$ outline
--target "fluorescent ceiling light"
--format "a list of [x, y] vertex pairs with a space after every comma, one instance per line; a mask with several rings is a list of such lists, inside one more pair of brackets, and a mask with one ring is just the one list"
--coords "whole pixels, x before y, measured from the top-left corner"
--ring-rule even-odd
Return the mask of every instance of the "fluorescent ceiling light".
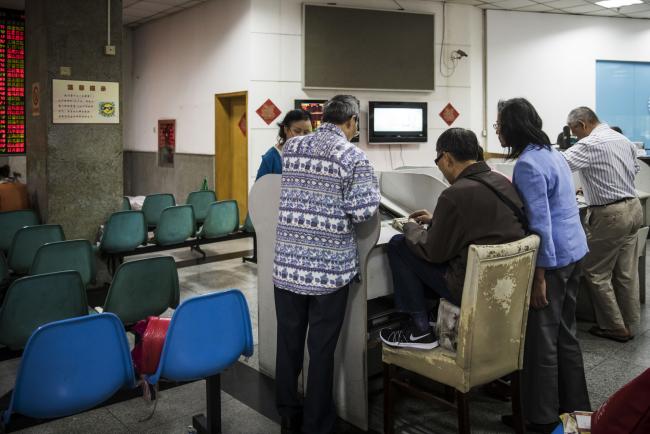
[[638, 4], [642, 4], [644, 2], [641, 0], [606, 0], [597, 2], [595, 4], [606, 8], [617, 8], [630, 5]]

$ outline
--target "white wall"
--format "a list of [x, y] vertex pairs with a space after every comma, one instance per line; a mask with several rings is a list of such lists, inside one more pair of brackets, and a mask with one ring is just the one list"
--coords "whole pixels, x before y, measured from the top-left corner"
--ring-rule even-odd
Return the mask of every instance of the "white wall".
[[[496, 121], [496, 107], [498, 100], [521, 96], [530, 100], [543, 119], [545, 131], [553, 142], [564, 126], [568, 112], [575, 107], [584, 105], [595, 108], [596, 76], [596, 60], [641, 61], [650, 61], [650, 27], [648, 20], [498, 11], [490, 10], [487, 15], [487, 85], [488, 122], [489, 126]], [[489, 127], [488, 150], [492, 152], [502, 152], [493, 128]]]
[[[157, 136], [155, 130], [159, 119], [176, 119], [177, 133], [176, 144], [178, 153], [204, 154], [215, 155], [214, 94], [219, 93], [247, 90], [250, 74], [250, 0], [212, 0], [180, 13], [143, 25], [132, 32], [132, 58], [130, 83], [125, 83], [124, 89], [132, 89], [131, 107], [124, 119], [125, 150], [157, 152]], [[124, 101], [128, 102], [129, 98], [125, 96]]]
[[[471, 127], [479, 134], [482, 126], [482, 10], [469, 6], [453, 4], [446, 6], [445, 54], [460, 48], [468, 53], [469, 57], [460, 61], [454, 75], [448, 78], [441, 77], [438, 66], [442, 34], [442, 4], [428, 1], [405, 0], [399, 3], [409, 12], [435, 13], [436, 78], [435, 92], [340, 91], [357, 96], [361, 102], [361, 135], [359, 146], [364, 149], [378, 170], [385, 170], [394, 167], [405, 165], [434, 165], [435, 142], [440, 133], [448, 128], [438, 114], [447, 103], [451, 102], [461, 114], [453, 126]], [[294, 99], [327, 99], [338, 92], [327, 90], [303, 90], [301, 71], [302, 0], [252, 0], [251, 35], [251, 77], [249, 99], [249, 179], [253, 180], [262, 155], [275, 141], [278, 129], [274, 122], [269, 127], [254, 111], [269, 97], [284, 113], [294, 107]], [[402, 101], [428, 101], [429, 142], [421, 144], [404, 144], [400, 153], [400, 145], [393, 145], [390, 153], [387, 145], [367, 145], [367, 109], [369, 100]], [[348, 6], [395, 10], [395, 3], [390, 0], [349, 0], [336, 2], [340, 6]], [[348, 31], [354, 41], [354, 29], [341, 29], [337, 31]]]
[[[177, 119], [177, 153], [214, 154], [214, 93], [249, 90], [249, 175], [251, 185], [262, 155], [275, 141], [277, 130], [275, 123], [268, 127], [254, 111], [269, 97], [284, 113], [293, 108], [293, 99], [310, 98], [327, 98], [337, 93], [330, 91], [302, 91], [301, 69], [302, 0], [216, 0], [203, 3], [196, 7], [142, 26], [132, 32], [132, 47], [131, 84], [125, 83], [123, 90], [132, 92], [131, 111], [125, 110], [125, 149], [156, 152], [156, 120], [166, 118]], [[435, 92], [405, 92], [345, 91], [357, 95], [362, 104], [361, 145], [379, 170], [393, 166], [410, 165], [433, 165], [435, 140], [447, 126], [437, 114], [450, 101], [461, 114], [453, 126], [471, 127], [479, 134], [482, 126], [482, 10], [464, 5], [447, 5], [445, 55], [459, 47], [470, 55], [460, 61], [454, 76], [442, 78], [437, 67], [442, 34], [442, 4], [430, 1], [402, 0], [405, 10], [436, 14], [435, 25], [436, 65]], [[390, 154], [386, 145], [367, 146], [367, 104], [369, 100], [423, 101], [429, 102], [429, 143], [404, 145], [401, 153], [398, 145], [394, 145]], [[395, 10], [395, 3], [390, 0], [348, 0], [336, 2], [340, 5]], [[348, 30], [353, 38], [355, 29]]]

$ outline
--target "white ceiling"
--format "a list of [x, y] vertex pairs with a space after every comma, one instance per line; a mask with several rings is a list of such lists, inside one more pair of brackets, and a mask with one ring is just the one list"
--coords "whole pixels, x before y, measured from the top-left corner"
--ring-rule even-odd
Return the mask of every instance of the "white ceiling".
[[148, 21], [154, 20], [192, 7], [207, 0], [123, 0], [123, 24], [131, 27], [135, 27]]
[[639, 18], [650, 19], [650, 0], [644, 0], [643, 4], [627, 6], [615, 9], [605, 8], [595, 4], [597, 0], [448, 0], [449, 3], [456, 3], [472, 5], [485, 9], [504, 10], [509, 10], [527, 12], [540, 12], [566, 14], [618, 17]]
[[[650, 0], [644, 0], [643, 4], [627, 6], [616, 9], [604, 8], [595, 4], [596, 0], [446, 0], [450, 3], [456, 3], [472, 5], [485, 9], [506, 10], [568, 14], [650, 19]], [[123, 23], [128, 26], [135, 27], [146, 22], [190, 8], [207, 0], [123, 0]], [[0, 8], [19, 9], [24, 9], [25, 0], [0, 0]]]

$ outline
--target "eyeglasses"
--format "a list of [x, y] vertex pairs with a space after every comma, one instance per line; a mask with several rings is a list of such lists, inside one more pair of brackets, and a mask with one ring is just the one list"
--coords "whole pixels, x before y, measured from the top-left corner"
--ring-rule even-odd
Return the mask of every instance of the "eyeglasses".
[[434, 163], [437, 165], [439, 161], [443, 156], [445, 152], [446, 151], [443, 151], [435, 158]]
[[498, 130], [500, 127], [500, 123], [498, 122], [496, 122], [492, 125], [495, 130]]

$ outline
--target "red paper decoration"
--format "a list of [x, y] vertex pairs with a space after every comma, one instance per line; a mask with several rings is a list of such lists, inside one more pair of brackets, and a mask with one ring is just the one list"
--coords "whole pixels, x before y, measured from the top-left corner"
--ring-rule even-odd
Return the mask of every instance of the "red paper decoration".
[[267, 125], [269, 125], [281, 114], [281, 110], [268, 98], [255, 112], [262, 118]]
[[448, 103], [439, 114], [439, 115], [448, 126], [451, 126], [454, 122], [461, 114], [455, 109], [451, 103]]

